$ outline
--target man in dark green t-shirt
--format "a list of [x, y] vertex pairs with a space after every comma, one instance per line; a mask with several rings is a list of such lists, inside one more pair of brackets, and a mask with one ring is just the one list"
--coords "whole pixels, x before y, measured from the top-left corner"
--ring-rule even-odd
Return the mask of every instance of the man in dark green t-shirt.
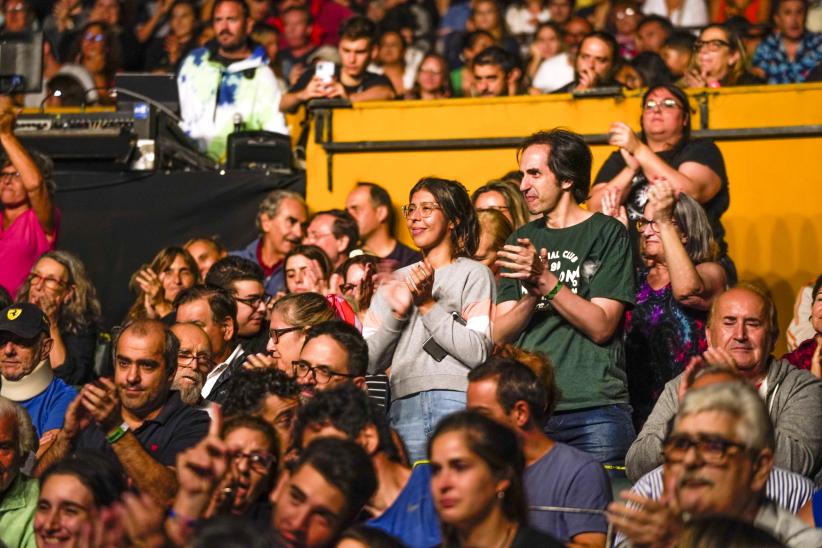
[[586, 451], [603, 463], [621, 465], [626, 451], [634, 437], [625, 375], [622, 325], [626, 306], [634, 303], [633, 265], [627, 231], [616, 219], [582, 209], [579, 204], [586, 199], [590, 188], [591, 152], [580, 136], [563, 130], [535, 133], [525, 141], [518, 154], [523, 179], [520, 187], [531, 214], [542, 214], [543, 218], [527, 224], [516, 231], [499, 254], [498, 263], [503, 269], [498, 292], [494, 342], [511, 342], [527, 350], [542, 351], [553, 361], [562, 395], [555, 414], [545, 427], [551, 437]]

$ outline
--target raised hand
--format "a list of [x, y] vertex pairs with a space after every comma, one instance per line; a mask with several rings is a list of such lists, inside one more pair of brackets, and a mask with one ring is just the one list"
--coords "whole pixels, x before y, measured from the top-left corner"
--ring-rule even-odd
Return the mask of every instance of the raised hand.
[[86, 384], [81, 391], [80, 395], [82, 404], [106, 434], [120, 425], [123, 421], [122, 417], [121, 402], [114, 382], [108, 378], [100, 378], [98, 384], [92, 383]]
[[623, 148], [633, 156], [636, 152], [640, 145], [640, 140], [632, 129], [626, 124], [622, 122], [615, 122], [611, 124], [608, 132], [609, 140], [609, 144]]
[[418, 308], [434, 301], [432, 293], [434, 281], [434, 269], [426, 259], [411, 266], [408, 277], [405, 282], [408, 288], [411, 293], [413, 302]]
[[602, 199], [601, 208], [601, 212], [605, 215], [611, 216], [618, 220], [627, 228], [628, 226], [628, 221], [627, 210], [620, 202], [621, 191], [617, 188], [612, 188], [606, 192]]
[[543, 249], [538, 253], [528, 238], [521, 238], [517, 240], [517, 245], [507, 244], [498, 253], [497, 265], [508, 270], [502, 272], [499, 276], [519, 280], [532, 296], [541, 296], [540, 285], [546, 285], [545, 280], [547, 256], [547, 250]]
[[395, 279], [390, 279], [382, 286], [381, 290], [395, 318], [402, 319], [406, 318], [413, 302], [413, 297], [411, 292], [407, 285], [404, 281]]
[[249, 369], [276, 369], [278, 360], [270, 354], [260, 353], [255, 354], [246, 355], [246, 360], [243, 365], [244, 368]]
[[652, 207], [653, 215], [653, 220], [659, 223], [670, 223], [673, 219], [674, 206], [677, 198], [675, 190], [673, 186], [666, 177], [660, 176], [656, 176], [651, 179], [651, 184], [647, 193], [648, 200], [647, 204]]
[[682, 518], [675, 503], [670, 500], [653, 500], [629, 491], [622, 491], [619, 496], [633, 505], [620, 502], [612, 502], [608, 507], [606, 516], [609, 522], [620, 530], [637, 546], [672, 546], [683, 526]]
[[176, 463], [176, 467], [179, 485], [179, 491], [190, 497], [202, 497], [206, 502], [215, 487], [223, 477], [228, 468], [227, 448], [221, 438], [222, 422], [222, 414], [218, 407], [213, 409], [208, 435], [195, 446], [179, 454]]

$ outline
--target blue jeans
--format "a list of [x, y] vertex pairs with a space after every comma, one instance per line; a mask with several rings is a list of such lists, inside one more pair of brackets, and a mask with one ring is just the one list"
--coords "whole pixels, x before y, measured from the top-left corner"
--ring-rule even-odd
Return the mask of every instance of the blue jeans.
[[398, 433], [406, 446], [410, 463], [427, 459], [427, 444], [437, 425], [442, 418], [451, 413], [465, 409], [466, 403], [466, 396], [464, 392], [449, 390], [431, 390], [392, 400], [389, 413], [391, 425]]
[[631, 407], [627, 404], [614, 404], [601, 407], [554, 414], [545, 424], [545, 432], [552, 439], [575, 447], [588, 453], [604, 465], [623, 466], [625, 454], [636, 436], [631, 416]]

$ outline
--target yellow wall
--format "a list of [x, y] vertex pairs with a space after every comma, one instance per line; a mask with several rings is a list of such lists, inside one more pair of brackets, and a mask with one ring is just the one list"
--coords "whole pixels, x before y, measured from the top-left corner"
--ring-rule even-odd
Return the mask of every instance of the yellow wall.
[[[822, 137], [731, 140], [717, 141], [727, 163], [732, 203], [723, 218], [731, 255], [737, 265], [741, 279], [759, 279], [769, 287], [777, 301], [782, 331], [792, 315], [793, 297], [799, 287], [822, 271]], [[583, 134], [605, 134], [611, 122], [621, 120], [638, 129], [640, 94], [628, 92], [624, 98], [570, 99], [568, 95], [490, 99], [469, 99], [423, 102], [391, 102], [367, 103], [333, 111], [333, 142], [496, 137], [521, 137], [541, 129], [563, 126]], [[453, 151], [337, 153], [333, 155], [333, 191], [328, 192], [327, 157], [322, 148], [314, 143], [313, 127], [308, 150], [308, 202], [314, 210], [343, 206], [346, 194], [358, 180], [374, 181], [388, 188], [397, 204], [403, 203], [411, 186], [422, 176], [433, 175], [460, 180], [470, 190], [517, 167], [514, 149], [457, 150]], [[822, 124], [822, 83], [797, 86], [767, 86], [716, 90], [692, 95], [693, 128], [699, 128], [698, 100], [708, 101], [710, 129], [745, 128]], [[613, 147], [600, 145], [593, 147], [595, 174]], [[407, 232], [401, 227], [396, 233], [407, 242]]]

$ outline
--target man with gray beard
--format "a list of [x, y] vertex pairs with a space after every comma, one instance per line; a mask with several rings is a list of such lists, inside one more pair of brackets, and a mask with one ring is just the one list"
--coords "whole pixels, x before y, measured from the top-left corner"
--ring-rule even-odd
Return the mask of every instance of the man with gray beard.
[[173, 383], [172, 388], [179, 391], [183, 403], [189, 406], [200, 408], [204, 408], [206, 403], [201, 393], [208, 372], [211, 368], [213, 360], [209, 337], [200, 326], [192, 323], [177, 323], [171, 327], [171, 331], [176, 335], [180, 342], [180, 347], [177, 360], [177, 369]]

